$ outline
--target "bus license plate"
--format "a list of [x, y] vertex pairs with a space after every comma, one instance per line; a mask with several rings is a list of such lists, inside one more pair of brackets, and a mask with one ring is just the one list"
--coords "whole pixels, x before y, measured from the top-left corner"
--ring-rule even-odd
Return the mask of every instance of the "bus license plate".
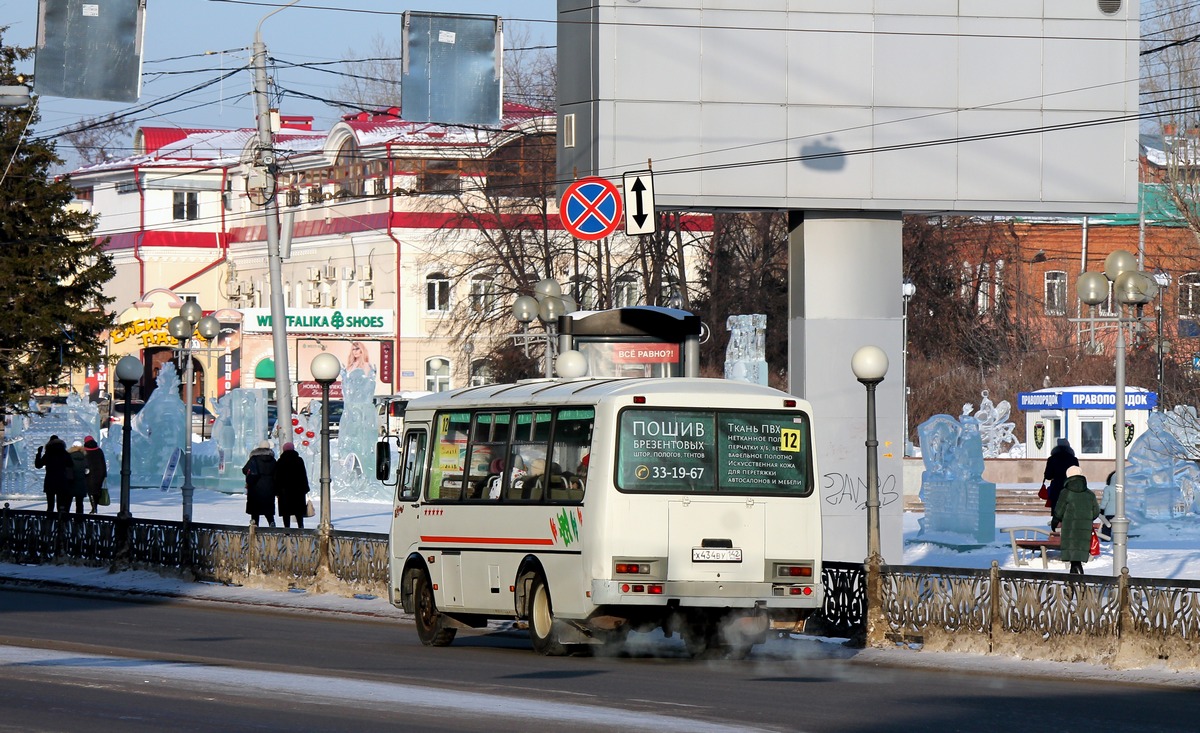
[[693, 562], [725, 562], [738, 563], [742, 562], [742, 550], [739, 548], [693, 548], [692, 553]]

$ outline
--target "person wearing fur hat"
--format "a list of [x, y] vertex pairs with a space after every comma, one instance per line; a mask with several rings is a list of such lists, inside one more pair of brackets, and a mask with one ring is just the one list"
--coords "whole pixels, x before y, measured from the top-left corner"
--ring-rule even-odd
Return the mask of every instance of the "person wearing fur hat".
[[105, 487], [107, 475], [105, 454], [92, 435], [87, 435], [83, 444], [87, 461], [87, 491], [90, 503], [90, 514], [96, 514], [101, 494]]
[[275, 481], [276, 460], [269, 441], [262, 441], [250, 454], [242, 472], [246, 477], [246, 488], [247, 492], [246, 511], [250, 516], [253, 525], [258, 526], [260, 516], [265, 516], [269, 526], [275, 527]]
[[1067, 439], [1059, 437], [1047, 460], [1044, 472], [1044, 484], [1047, 488], [1047, 505], [1051, 510], [1052, 517], [1066, 478], [1066, 472], [1071, 466], [1079, 467], [1078, 459]]
[[63, 513], [69, 512], [72, 498], [74, 502], [76, 514], [83, 515], [83, 501], [87, 493], [87, 471], [88, 467], [85, 449], [82, 441], [75, 440], [68, 452], [73, 464], [73, 478], [68, 492], [59, 496], [59, 511]]
[[1100, 513], [1099, 504], [1094, 494], [1088, 489], [1087, 482], [1082, 470], [1077, 466], [1071, 466], [1066, 471], [1066, 479], [1058, 500], [1053, 509], [1053, 517], [1050, 524], [1051, 531], [1061, 531], [1060, 556], [1063, 561], [1070, 563], [1070, 573], [1083, 574], [1083, 564], [1090, 559], [1091, 538], [1093, 522]]
[[275, 480], [278, 503], [278, 512], [285, 528], [290, 527], [290, 518], [295, 516], [297, 528], [303, 529], [307, 503], [306, 496], [310, 489], [305, 465], [303, 459], [295, 449], [293, 442], [288, 442], [283, 445], [276, 465]]

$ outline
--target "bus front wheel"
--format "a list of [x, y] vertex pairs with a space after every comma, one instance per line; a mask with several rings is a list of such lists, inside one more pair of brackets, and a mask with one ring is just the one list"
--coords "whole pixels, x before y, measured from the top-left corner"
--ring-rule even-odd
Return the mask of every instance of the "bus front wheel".
[[560, 643], [554, 630], [554, 618], [551, 598], [547, 583], [541, 575], [536, 575], [532, 582], [530, 594], [528, 627], [534, 651], [545, 656], [561, 656], [566, 654], [566, 648]]
[[444, 626], [444, 618], [436, 608], [431, 581], [427, 572], [423, 569], [414, 568], [408, 571], [407, 579], [413, 591], [414, 619], [420, 641], [426, 646], [446, 646], [451, 644], [456, 635], [457, 629]]

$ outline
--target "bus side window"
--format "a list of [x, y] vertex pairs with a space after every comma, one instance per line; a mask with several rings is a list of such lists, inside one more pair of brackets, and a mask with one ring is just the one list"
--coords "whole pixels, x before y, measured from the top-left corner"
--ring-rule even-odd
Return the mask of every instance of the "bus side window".
[[[541, 502], [545, 487], [545, 478], [538, 479], [545, 470], [551, 424], [551, 412], [546, 411], [525, 411], [516, 413], [512, 433], [513, 470], [510, 476], [510, 484], [504, 498], [509, 501]], [[537, 470], [538, 462], [542, 468]]]
[[426, 449], [426, 435], [424, 431], [412, 431], [406, 435], [404, 450], [402, 455], [401, 478], [398, 488], [400, 501], [414, 501], [419, 498], [423, 481]]
[[592, 408], [566, 408], [559, 410], [555, 424], [551, 463], [553, 474], [550, 483], [550, 500], [576, 502], [582, 500], [587, 468], [586, 458], [590, 453], [595, 414]]

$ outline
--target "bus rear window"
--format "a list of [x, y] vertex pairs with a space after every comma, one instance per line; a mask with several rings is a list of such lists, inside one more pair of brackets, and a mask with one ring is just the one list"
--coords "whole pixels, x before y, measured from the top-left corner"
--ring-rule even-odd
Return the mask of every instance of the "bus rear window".
[[627, 409], [621, 415], [618, 440], [617, 485], [620, 490], [639, 492], [690, 493], [774, 494], [804, 496], [812, 492], [810, 428], [805, 414], [798, 412], [771, 412]]

